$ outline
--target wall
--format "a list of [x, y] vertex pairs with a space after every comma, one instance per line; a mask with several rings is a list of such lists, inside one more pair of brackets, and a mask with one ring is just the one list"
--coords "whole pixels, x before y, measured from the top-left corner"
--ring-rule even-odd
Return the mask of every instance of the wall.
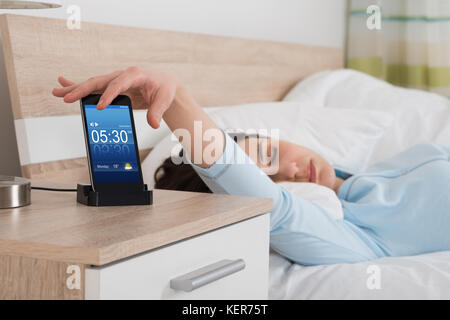
[[[265, 40], [269, 40], [344, 48], [346, 0], [187, 0], [62, 0], [63, 7], [56, 9], [34, 10], [0, 10], [0, 13], [11, 13], [65, 19], [69, 16], [66, 9], [73, 4], [80, 6], [82, 21], [106, 23], [180, 31], [212, 34]], [[12, 143], [15, 139], [6, 80], [0, 60], [0, 110], [2, 114], [0, 118], [0, 150], [8, 150], [8, 152], [0, 152], [0, 174], [9, 174], [18, 175], [18, 152], [16, 146]]]
[[[81, 18], [85, 21], [107, 23], [201, 33], [290, 42], [338, 47], [342, 47], [344, 42], [346, 0], [188, 0], [62, 0], [64, 8], [40, 10], [14, 10], [15, 13], [35, 15], [58, 18], [68, 18], [67, 10], [68, 5], [75, 4], [81, 8]], [[0, 10], [1, 13], [8, 10]]]

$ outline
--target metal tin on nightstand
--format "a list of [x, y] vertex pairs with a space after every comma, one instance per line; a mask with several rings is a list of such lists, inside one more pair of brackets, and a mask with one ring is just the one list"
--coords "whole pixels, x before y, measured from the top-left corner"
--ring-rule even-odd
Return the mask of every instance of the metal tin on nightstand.
[[7, 176], [0, 175], [0, 209], [19, 207], [29, 205], [31, 202], [31, 185], [30, 181], [24, 178], [19, 177]]

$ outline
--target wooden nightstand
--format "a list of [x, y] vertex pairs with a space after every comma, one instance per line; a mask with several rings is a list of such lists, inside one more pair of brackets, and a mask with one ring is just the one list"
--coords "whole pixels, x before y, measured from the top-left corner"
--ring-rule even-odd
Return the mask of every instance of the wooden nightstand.
[[13, 209], [0, 209], [0, 298], [5, 299], [261, 299], [267, 298], [268, 281], [269, 229], [269, 212], [272, 208], [272, 200], [232, 196], [158, 190], [154, 190], [154, 206], [114, 207], [89, 207], [76, 203], [74, 193], [51, 192], [33, 190], [31, 206]]

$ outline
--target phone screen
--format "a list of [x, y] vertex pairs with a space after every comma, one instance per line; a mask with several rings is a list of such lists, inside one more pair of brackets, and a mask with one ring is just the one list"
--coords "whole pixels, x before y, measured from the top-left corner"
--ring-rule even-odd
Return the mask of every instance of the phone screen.
[[124, 103], [127, 99], [118, 99], [117, 104], [112, 104], [102, 110], [97, 110], [96, 102], [85, 101], [82, 105], [84, 109], [84, 120], [86, 139], [88, 146], [91, 177], [94, 186], [94, 190], [107, 189], [116, 189], [122, 187], [128, 188], [134, 184], [143, 185], [133, 119], [130, 105]]

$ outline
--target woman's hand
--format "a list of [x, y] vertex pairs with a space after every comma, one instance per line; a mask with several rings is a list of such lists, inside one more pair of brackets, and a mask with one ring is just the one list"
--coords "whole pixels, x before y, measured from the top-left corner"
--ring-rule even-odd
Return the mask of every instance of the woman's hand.
[[99, 110], [106, 108], [119, 94], [124, 94], [130, 97], [133, 108], [140, 109], [148, 109], [147, 114], [147, 121], [153, 128], [157, 129], [164, 114], [170, 107], [174, 99], [178, 89], [182, 87], [181, 83], [175, 76], [161, 72], [147, 71], [141, 69], [137, 67], [131, 67], [123, 71], [117, 71], [107, 75], [93, 77], [82, 83], [76, 84], [63, 77], [57, 78], [63, 88], [54, 88], [52, 92], [54, 96], [64, 98], [65, 102], [70, 103], [74, 102], [90, 94], [97, 93], [102, 93], [101, 97], [97, 106]]
[[[219, 159], [223, 151], [224, 139], [222, 132], [198, 104], [175, 76], [160, 72], [142, 70], [136, 67], [131, 67], [123, 71], [117, 71], [107, 75], [97, 76], [77, 85], [64, 77], [59, 77], [58, 80], [62, 87], [53, 89], [53, 96], [64, 98], [65, 102], [72, 103], [90, 94], [97, 93], [102, 93], [97, 108], [101, 110], [105, 108], [120, 94], [127, 94], [131, 99], [133, 108], [147, 109], [147, 121], [153, 128], [157, 129], [163, 116], [165, 121], [170, 129], [181, 142], [186, 153], [194, 163], [204, 167], [209, 167]], [[197, 142], [201, 145], [195, 150], [204, 150], [207, 145], [211, 143], [208, 139], [203, 139], [204, 133], [211, 129], [215, 129], [218, 137], [213, 141], [218, 145], [213, 155], [207, 159], [203, 157], [203, 152], [193, 155], [191, 151]], [[195, 123], [202, 124], [196, 129]], [[200, 139], [196, 141], [196, 137], [200, 137]], [[184, 134], [187, 130], [188, 135]]]

